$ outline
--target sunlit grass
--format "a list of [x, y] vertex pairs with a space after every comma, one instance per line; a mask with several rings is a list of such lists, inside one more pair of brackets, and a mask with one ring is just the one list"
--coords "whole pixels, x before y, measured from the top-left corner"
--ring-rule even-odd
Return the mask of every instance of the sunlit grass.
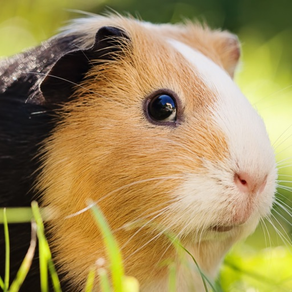
[[[6, 214], [6, 209], [3, 209], [3, 222], [0, 221], [4, 226], [5, 239], [6, 245], [6, 268], [4, 282], [0, 277], [0, 286], [4, 292], [17, 292], [21, 287], [30, 268], [35, 252], [37, 238], [38, 238], [39, 254], [40, 278], [41, 292], [49, 291], [49, 276], [51, 279], [53, 288], [55, 292], [61, 292], [60, 282], [53, 263], [50, 249], [44, 231], [44, 226], [40, 210], [36, 202], [32, 202], [32, 215], [33, 213], [31, 243], [27, 253], [20, 267], [16, 277], [9, 287], [9, 279], [10, 275], [9, 270], [10, 257], [9, 238], [9, 233], [8, 222]], [[97, 274], [99, 281], [99, 287], [101, 292], [139, 292], [139, 283], [134, 277], [125, 276], [122, 257], [118, 244], [103, 214], [97, 205], [91, 203], [90, 207], [94, 220], [101, 232], [104, 242], [108, 263], [103, 259], [97, 259], [96, 264], [88, 272], [88, 276], [84, 291], [89, 292], [95, 291], [96, 284], [95, 279]], [[221, 288], [214, 288], [214, 285], [201, 270], [195, 259], [182, 245], [179, 240], [171, 233], [164, 234], [175, 248], [180, 260], [180, 264], [186, 265], [188, 261], [186, 261], [186, 256], [192, 258], [203, 281], [206, 292], [211, 291], [209, 287], [211, 287], [213, 291], [220, 292]], [[173, 292], [177, 291], [176, 276], [176, 264], [172, 262], [167, 263], [169, 272], [169, 283], [168, 281], [169, 292]], [[153, 226], [153, 228], [160, 230], [158, 226]], [[15, 223], [15, 217], [12, 222]]]
[[[31, 210], [33, 215], [32, 224], [32, 233], [30, 246], [24, 259], [18, 271], [15, 279], [11, 279], [13, 284], [9, 285], [10, 277], [10, 253], [9, 230], [9, 226], [6, 214], [6, 208], [1, 210], [3, 214], [3, 219], [2, 223], [4, 227], [5, 245], [5, 275], [4, 280], [0, 277], [0, 288], [5, 292], [17, 292], [21, 287], [29, 271], [35, 253], [37, 238], [38, 240], [41, 292], [49, 291], [49, 276], [51, 279], [53, 288], [55, 292], [61, 292], [61, 286], [53, 263], [50, 249], [44, 231], [44, 226], [40, 210], [36, 202], [33, 202]], [[111, 277], [108, 276], [108, 271], [106, 267], [99, 267], [98, 264], [88, 271], [88, 276], [84, 291], [89, 292], [95, 291], [94, 288], [95, 277], [97, 273], [100, 280], [100, 292], [139, 292], [139, 285], [136, 279], [124, 275], [124, 270], [120, 250], [104, 216], [97, 206], [91, 206], [93, 218], [100, 229], [104, 239], [104, 242], [108, 257], [110, 260], [109, 268], [110, 266]], [[13, 219], [13, 223], [17, 223], [14, 217]], [[26, 222], [22, 220], [21, 223]]]
[[31, 227], [32, 232], [30, 244], [27, 252], [20, 266], [15, 278], [12, 283], [10, 287], [8, 285], [6, 286], [9, 292], [18, 292], [22, 285], [30, 269], [35, 252], [37, 242], [37, 238], [36, 233], [37, 226], [35, 222], [32, 222]]
[[226, 259], [221, 271], [220, 282], [223, 288], [228, 289], [222, 291], [232, 291], [236, 292], [249, 291], [259, 291], [272, 292], [277, 291], [286, 292], [291, 291], [292, 287], [292, 275], [291, 271], [292, 261], [292, 249], [288, 247], [280, 246], [272, 248], [266, 248], [259, 251], [241, 243], [233, 251], [227, 255]]
[[3, 221], [4, 229], [5, 247], [5, 272], [4, 283], [1, 279], [1, 286], [4, 292], [8, 291], [9, 281], [10, 274], [9, 276], [10, 264], [10, 243], [8, 227], [8, 223], [7, 218], [6, 209], [7, 208], [3, 209]]
[[94, 205], [91, 207], [94, 218], [96, 222], [99, 226], [101, 231], [104, 242], [104, 244], [111, 269], [111, 273], [113, 286], [114, 291], [121, 292], [123, 291], [122, 284], [124, 276], [124, 272], [122, 260], [122, 256], [119, 249], [118, 244], [115, 239], [106, 220], [98, 206]]
[[[3, 292], [17, 292], [21, 287], [29, 271], [35, 253], [36, 243], [38, 237], [40, 274], [41, 292], [49, 291], [49, 280], [48, 276], [50, 276], [52, 282], [52, 286], [55, 292], [61, 292], [60, 282], [53, 263], [50, 248], [44, 233], [44, 226], [40, 210], [36, 202], [32, 202], [32, 211], [33, 216], [32, 223], [32, 233], [30, 246], [24, 259], [18, 271], [15, 279], [11, 279], [13, 284], [9, 285], [10, 273], [10, 253], [9, 230], [9, 226], [6, 214], [7, 208], [1, 209], [3, 216], [3, 221], [0, 221], [4, 226], [5, 248], [5, 275], [4, 280], [0, 277], [0, 287]], [[100, 281], [100, 292], [139, 292], [139, 286], [138, 282], [135, 278], [125, 276], [119, 247], [110, 229], [105, 217], [97, 206], [91, 206], [93, 218], [101, 231], [110, 264], [111, 277], [108, 276], [108, 271], [106, 267], [100, 267], [98, 263], [88, 272], [88, 276], [84, 291], [89, 292], [95, 291], [94, 289], [95, 275], [98, 274]], [[16, 223], [15, 217], [12, 223]], [[22, 220], [21, 223], [26, 222]]]
[[[232, 252], [226, 258], [219, 278], [216, 284], [211, 283], [198, 266], [197, 268], [205, 284], [205, 291], [212, 291], [216, 292], [227, 291], [241, 292], [244, 291], [291, 291], [292, 285], [291, 269], [282, 267], [292, 267], [292, 255], [291, 250], [287, 247], [279, 247], [263, 249], [259, 252], [246, 245], [240, 244], [235, 247]], [[91, 205], [91, 209], [93, 217], [103, 236], [109, 262], [105, 265], [106, 261], [98, 258], [96, 264], [88, 272], [88, 278], [84, 290], [86, 292], [90, 292], [94, 291], [95, 284], [95, 277], [99, 276], [99, 287], [101, 292], [139, 292], [139, 284], [136, 279], [125, 275], [120, 250], [117, 243], [101, 210], [96, 205]], [[3, 221], [6, 243], [6, 260], [7, 266], [4, 280], [0, 278], [0, 286], [4, 292], [17, 292], [21, 286], [30, 268], [35, 251], [37, 238], [39, 242], [40, 268], [42, 292], [48, 291], [48, 274], [52, 281], [55, 292], [61, 292], [59, 280], [53, 264], [50, 249], [44, 234], [44, 228], [41, 214], [36, 202], [32, 202], [32, 209], [33, 216], [32, 227], [32, 233], [31, 244], [15, 279], [11, 279], [12, 283], [9, 288], [9, 255], [10, 251], [9, 246], [9, 225], [7, 222], [6, 209], [4, 209]], [[190, 253], [186, 250], [175, 236], [169, 233], [165, 233], [176, 250], [181, 263], [186, 264], [186, 257], [192, 258], [196, 265], [196, 261]], [[176, 286], [176, 272], [177, 267], [174, 262], [167, 263], [169, 272], [169, 292], [179, 291]]]

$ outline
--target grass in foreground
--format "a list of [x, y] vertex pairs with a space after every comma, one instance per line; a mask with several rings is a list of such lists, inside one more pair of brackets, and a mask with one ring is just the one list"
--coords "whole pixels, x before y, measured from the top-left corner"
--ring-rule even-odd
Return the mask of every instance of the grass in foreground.
[[[292, 255], [288, 248], [281, 247], [271, 248], [251, 256], [249, 253], [244, 254], [243, 246], [229, 254], [226, 258], [219, 280], [214, 284], [205, 276], [196, 263], [194, 258], [182, 245], [172, 233], [165, 234], [172, 243], [177, 252], [182, 263], [185, 261], [186, 256], [191, 257], [195, 263], [204, 283], [205, 291], [212, 291], [216, 292], [227, 291], [241, 292], [244, 291], [281, 291], [291, 291], [292, 285], [292, 280], [289, 272], [292, 265]], [[55, 292], [61, 292], [61, 286], [53, 262], [49, 246], [44, 233], [44, 227], [40, 210], [36, 202], [32, 202], [32, 207], [24, 211], [20, 218], [20, 222], [28, 222], [33, 218], [31, 222], [31, 239], [29, 248], [25, 257], [19, 269], [15, 279], [10, 279], [10, 257], [9, 234], [8, 223], [17, 222], [13, 218], [14, 209], [3, 209], [0, 216], [0, 223], [3, 223], [6, 248], [5, 253], [6, 271], [4, 279], [0, 279], [0, 288], [4, 292], [18, 292], [31, 266], [38, 240], [39, 244], [40, 264], [40, 272], [41, 292], [47, 292], [50, 279]], [[139, 283], [135, 278], [126, 276], [125, 277], [121, 254], [117, 243], [104, 216], [98, 206], [92, 204], [91, 210], [93, 217], [101, 231], [103, 237], [109, 263], [109, 270], [105, 267], [103, 262], [99, 261], [89, 270], [87, 281], [84, 288], [84, 292], [91, 292], [96, 291], [95, 280], [97, 275], [99, 279], [99, 291], [104, 292], [139, 292]], [[176, 267], [175, 263], [168, 263], [169, 277], [169, 292], [173, 292], [177, 291], [176, 282]], [[283, 270], [281, 279], [276, 279], [272, 276], [279, 273], [279, 269]]]
[[[61, 292], [61, 286], [53, 263], [49, 245], [45, 236], [43, 223], [40, 210], [36, 202], [33, 202], [31, 210], [26, 207], [23, 214], [20, 218], [20, 222], [29, 222], [31, 217], [33, 217], [31, 225], [31, 240], [29, 248], [15, 278], [9, 286], [10, 278], [10, 247], [8, 222], [7, 217], [11, 218], [13, 223], [17, 222], [13, 216], [16, 210], [12, 208], [7, 212], [7, 209], [3, 209], [2, 216], [0, 216], [0, 223], [3, 223], [5, 240], [5, 274], [4, 281], [0, 276], [0, 288], [5, 292], [18, 292], [30, 269], [35, 252], [38, 239], [39, 245], [39, 257], [40, 275], [41, 291], [45, 292], [49, 290], [49, 280], [48, 275], [51, 279], [53, 288], [55, 292]], [[107, 269], [100, 267], [93, 267], [89, 272], [86, 284], [84, 290], [86, 292], [90, 292], [94, 291], [94, 280], [97, 273], [100, 279], [100, 292], [139, 292], [139, 286], [135, 278], [125, 276], [122, 262], [122, 258], [118, 246], [102, 213], [98, 207], [94, 206], [92, 209], [93, 216], [101, 230], [109, 259], [110, 259], [110, 271], [112, 282], [111, 281]]]

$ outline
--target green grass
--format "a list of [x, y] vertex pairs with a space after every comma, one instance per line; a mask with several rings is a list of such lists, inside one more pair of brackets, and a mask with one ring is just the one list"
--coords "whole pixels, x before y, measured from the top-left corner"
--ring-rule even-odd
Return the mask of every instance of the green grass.
[[[173, 234], [165, 233], [176, 250], [181, 263], [185, 265], [186, 257], [191, 257], [195, 263], [205, 285], [205, 291], [212, 291], [216, 292], [227, 291], [241, 292], [244, 291], [263, 291], [267, 292], [278, 291], [291, 291], [292, 287], [292, 279], [291, 275], [292, 257], [291, 248], [287, 247], [276, 247], [263, 250], [259, 253], [253, 250], [253, 255], [250, 248], [241, 244], [235, 247], [233, 251], [226, 258], [219, 278], [216, 283], [212, 283], [199, 268], [194, 257], [184, 248], [180, 242]], [[2, 210], [2, 223], [4, 227], [4, 233], [6, 245], [6, 250], [5, 254], [6, 262], [6, 271], [4, 279], [0, 279], [0, 287], [5, 292], [17, 292], [21, 286], [30, 268], [38, 240], [39, 244], [40, 266], [40, 278], [42, 292], [48, 291], [49, 276], [52, 280], [54, 291], [59, 292], [61, 291], [60, 283], [53, 262], [49, 246], [45, 236], [43, 222], [40, 210], [36, 202], [32, 202], [31, 214], [33, 215], [32, 224], [32, 232], [30, 246], [15, 278], [9, 287], [10, 274], [9, 273], [10, 254], [9, 241], [9, 222], [7, 214], [11, 214], [7, 208]], [[91, 268], [88, 272], [88, 276], [84, 291], [89, 292], [96, 291], [95, 277], [98, 276], [99, 280], [99, 291], [104, 292], [139, 292], [139, 284], [135, 278], [129, 276], [125, 276], [121, 253], [117, 243], [104, 216], [98, 206], [92, 204], [91, 210], [93, 218], [101, 231], [106, 249], [107, 257], [109, 261], [108, 267], [105, 267], [102, 262]], [[168, 262], [169, 276], [169, 292], [176, 292], [176, 265], [172, 262]], [[282, 269], [281, 277], [274, 278], [279, 269]], [[24, 210], [25, 215], [29, 210]], [[13, 218], [11, 222], [16, 222]]]
[[6, 209], [4, 209], [3, 212], [4, 229], [5, 243], [5, 274], [4, 283], [1, 279], [1, 286], [3, 286], [3, 291], [5, 292], [8, 290], [9, 280], [10, 261], [10, 244], [8, 227], [8, 223], [7, 218]]
[[[44, 230], [44, 226], [40, 210], [36, 202], [32, 202], [32, 209], [23, 208], [24, 215], [33, 214], [32, 225], [32, 232], [30, 245], [26, 255], [19, 269], [15, 278], [9, 287], [10, 272], [9, 274], [10, 253], [9, 230], [8, 226], [7, 213], [9, 213], [12, 219], [10, 223], [15, 223], [18, 221], [11, 215], [16, 210], [3, 209], [2, 216], [0, 223], [4, 225], [5, 247], [5, 276], [4, 280], [0, 278], [0, 288], [5, 292], [17, 292], [21, 286], [31, 266], [32, 260], [35, 253], [37, 238], [39, 245], [39, 255], [40, 275], [41, 291], [46, 292], [49, 288], [49, 275], [51, 278], [53, 287], [55, 292], [61, 292], [60, 282], [53, 263], [49, 245], [45, 236]], [[98, 274], [100, 281], [100, 292], [139, 292], [138, 283], [134, 278], [125, 276], [122, 261], [122, 257], [116, 241], [103, 214], [97, 206], [93, 206], [92, 209], [93, 218], [101, 230], [108, 257], [110, 261], [110, 269], [111, 277], [109, 277], [106, 268], [102, 267], [94, 267], [88, 272], [88, 277], [84, 291], [87, 292], [95, 291], [94, 286], [95, 274]], [[29, 222], [29, 220], [25, 220], [22, 216], [20, 222]]]
[[4, 281], [0, 277], [0, 285], [1, 289], [5, 292], [14, 292], [18, 291], [26, 276], [30, 268], [35, 251], [36, 245], [36, 224], [32, 222], [32, 231], [31, 242], [29, 248], [25, 257], [17, 273], [16, 277], [9, 288], [10, 274], [10, 247], [9, 232], [7, 216], [7, 211], [5, 207], [2, 212], [3, 216], [4, 235], [5, 239], [5, 274]]
[[118, 245], [114, 237], [106, 220], [101, 211], [97, 205], [93, 205], [91, 208], [93, 216], [101, 231], [104, 242], [104, 246], [106, 247], [107, 258], [108, 257], [111, 270], [112, 282], [114, 291], [118, 292], [122, 292], [123, 288], [122, 287], [123, 280], [125, 276], [124, 275], [124, 270], [122, 260], [122, 256], [118, 247]]
[[[44, 292], [48, 291], [49, 283], [48, 275], [51, 278], [53, 286], [55, 292], [61, 292], [60, 282], [53, 263], [49, 245], [45, 236], [44, 226], [40, 210], [36, 202], [32, 202], [31, 212], [33, 216], [32, 223], [32, 229], [31, 242], [29, 248], [16, 276], [9, 287], [9, 267], [10, 259], [9, 236], [9, 232], [6, 207], [3, 211], [2, 221], [4, 228], [6, 247], [6, 268], [4, 281], [0, 277], [0, 287], [5, 292], [17, 292], [21, 286], [31, 266], [32, 260], [35, 253], [37, 239], [39, 244], [39, 255], [40, 275], [41, 291]], [[95, 276], [98, 275], [99, 281], [99, 287], [101, 292], [139, 292], [139, 284], [137, 280], [130, 276], [125, 276], [124, 271], [122, 256], [116, 240], [113, 235], [105, 217], [97, 205], [91, 205], [91, 210], [94, 220], [101, 231], [107, 256], [109, 260], [109, 268], [104, 267], [103, 264], [92, 267], [88, 272], [88, 276], [84, 291], [89, 292], [95, 291]], [[208, 284], [211, 288], [213, 285], [203, 273], [192, 256], [172, 234], [168, 233], [166, 235], [175, 248], [182, 262], [185, 261], [185, 255], [191, 256], [196, 264], [204, 283], [206, 291], [209, 291]], [[176, 292], [176, 266], [172, 261], [169, 265], [169, 292]], [[16, 221], [13, 217], [11, 222], [15, 223]], [[220, 291], [218, 290], [213, 287], [213, 291]], [[25, 214], [29, 210], [23, 210]]]

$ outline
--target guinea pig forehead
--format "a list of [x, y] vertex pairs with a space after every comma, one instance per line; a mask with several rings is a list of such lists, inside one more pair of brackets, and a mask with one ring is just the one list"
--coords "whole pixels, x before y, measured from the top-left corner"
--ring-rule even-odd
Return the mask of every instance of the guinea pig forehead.
[[[169, 89], [175, 92], [179, 97], [183, 105], [186, 105], [188, 99], [195, 101], [193, 105], [196, 105], [196, 97], [201, 96], [203, 92], [207, 92], [207, 88], [199, 78], [198, 79], [199, 74], [194, 74], [193, 68], [189, 62], [173, 47], [167, 42], [167, 38], [156, 33], [148, 32], [150, 31], [144, 29], [138, 34], [131, 36], [133, 47], [132, 45], [133, 50], [130, 58], [134, 62], [126, 62], [128, 65], [133, 66], [138, 70], [138, 83], [143, 83], [143, 89], [147, 92], [152, 91], [155, 89]], [[210, 96], [211, 92], [205, 97], [204, 104]], [[203, 101], [202, 98], [200, 103]]]
[[214, 102], [220, 96], [224, 96], [227, 92], [226, 88], [233, 87], [233, 83], [229, 75], [216, 64], [203, 54], [200, 52], [182, 42], [172, 39], [168, 39], [168, 43], [179, 53], [184, 57], [187, 62], [191, 65], [196, 75], [201, 81], [204, 85], [206, 90], [210, 93], [209, 97], [211, 96]]

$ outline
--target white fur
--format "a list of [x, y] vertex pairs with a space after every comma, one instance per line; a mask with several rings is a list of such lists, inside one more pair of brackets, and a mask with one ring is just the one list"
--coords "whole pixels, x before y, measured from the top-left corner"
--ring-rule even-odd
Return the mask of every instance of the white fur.
[[[273, 194], [275, 190], [276, 167], [274, 155], [263, 121], [240, 91], [233, 81], [225, 71], [201, 53], [182, 43], [174, 40], [169, 40], [169, 43], [185, 57], [191, 64], [197, 77], [201, 78], [204, 83], [215, 93], [216, 101], [214, 108], [212, 109], [214, 122], [223, 132], [227, 141], [229, 157], [223, 164], [215, 166], [209, 163], [206, 165], [212, 177], [217, 177], [225, 186], [229, 186], [232, 192], [236, 191], [233, 179], [235, 172], [246, 172], [254, 176], [264, 177], [268, 175], [268, 181], [265, 189], [267, 193], [264, 199], [269, 201], [268, 205], [272, 205]], [[199, 191], [202, 187], [202, 194], [212, 186], [208, 185], [210, 178], [199, 177], [200, 184]], [[192, 190], [192, 187], [187, 184], [194, 185], [193, 190], [198, 194], [198, 178], [190, 178], [187, 182], [185, 187]], [[214, 199], [218, 199], [217, 192], [222, 191], [220, 187], [216, 189], [212, 189], [209, 193]], [[269, 210], [263, 210], [263, 215], [267, 215]], [[201, 194], [201, 199], [205, 199], [205, 195]]]
[[[211, 275], [217, 271], [208, 270], [208, 260], [212, 262], [209, 266], [214, 267], [218, 266], [224, 254], [233, 243], [239, 239], [247, 236], [253, 232], [260, 218], [268, 215], [272, 206], [276, 186], [275, 182], [277, 174], [274, 154], [263, 121], [240, 91], [233, 81], [225, 71], [201, 53], [178, 41], [172, 39], [168, 41], [190, 64], [194, 72], [194, 78], [199, 78], [214, 93], [216, 101], [211, 110], [213, 115], [214, 124], [224, 133], [228, 148], [228, 157], [223, 161], [213, 162], [205, 161], [204, 166], [207, 170], [207, 174], [190, 173], [186, 175], [185, 182], [172, 194], [177, 198], [177, 202], [170, 207], [173, 215], [169, 223], [177, 222], [177, 227], [185, 226], [180, 235], [184, 237], [193, 234], [190, 240], [193, 244], [204, 241], [210, 242], [211, 249], [204, 253], [202, 268]], [[267, 183], [263, 192], [259, 194], [253, 202], [255, 206], [252, 213], [245, 223], [227, 232], [219, 233], [209, 230], [212, 225], [228, 225], [235, 209], [245, 205], [248, 197], [239, 191], [234, 182], [234, 173], [244, 171], [260, 179], [267, 176]], [[222, 250], [223, 240], [227, 250]]]

